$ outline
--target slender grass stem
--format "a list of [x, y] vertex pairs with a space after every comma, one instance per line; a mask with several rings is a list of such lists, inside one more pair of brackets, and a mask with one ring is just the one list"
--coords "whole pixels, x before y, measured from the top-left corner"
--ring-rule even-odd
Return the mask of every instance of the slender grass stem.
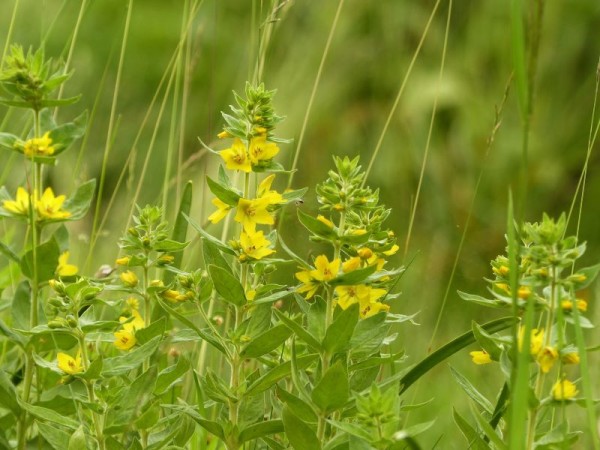
[[17, 14], [20, 2], [20, 0], [15, 0], [15, 2], [6, 37], [6, 40], [2, 55], [0, 62], [4, 61], [9, 48], [12, 37], [13, 32]]

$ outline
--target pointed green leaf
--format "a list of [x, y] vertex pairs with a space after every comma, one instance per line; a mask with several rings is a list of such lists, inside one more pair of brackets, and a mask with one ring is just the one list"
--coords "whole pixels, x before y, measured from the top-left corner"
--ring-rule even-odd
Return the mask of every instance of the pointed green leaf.
[[[291, 361], [286, 361], [281, 363], [268, 371], [263, 375], [250, 384], [246, 391], [246, 395], [256, 395], [270, 388], [280, 380], [290, 375], [291, 369]], [[296, 360], [296, 365], [298, 369], [304, 369], [314, 362], [318, 356], [317, 354], [300, 355]]]
[[209, 265], [208, 267], [209, 273], [214, 284], [215, 289], [222, 298], [227, 302], [238, 307], [245, 305], [247, 301], [245, 295], [244, 289], [237, 277], [234, 276], [227, 270], [214, 265]]
[[286, 325], [289, 329], [293, 331], [297, 337], [312, 347], [316, 350], [321, 350], [321, 345], [317, 339], [307, 330], [301, 324], [290, 318], [289, 318], [283, 313], [276, 309], [273, 310], [273, 311], [281, 322]]
[[240, 355], [245, 358], [257, 358], [276, 349], [286, 341], [293, 332], [288, 327], [282, 324], [273, 327], [253, 339], [241, 350]]
[[228, 254], [235, 255], [235, 252], [227, 245], [217, 239], [205, 231], [199, 224], [186, 214], [184, 216], [190, 225], [204, 238], [210, 241], [218, 247], [222, 251]]
[[318, 439], [314, 430], [310, 426], [300, 419], [286, 406], [284, 406], [282, 415], [285, 432], [288, 439], [292, 447], [296, 450], [321, 450], [321, 444]]
[[156, 336], [148, 342], [139, 347], [120, 356], [105, 359], [104, 361], [102, 375], [107, 377], [124, 374], [138, 367], [157, 350], [161, 341], [161, 336]]
[[314, 388], [311, 394], [311, 398], [316, 405], [325, 413], [330, 413], [340, 408], [346, 404], [349, 394], [348, 375], [341, 361], [338, 360], [335, 364], [328, 369]]
[[71, 216], [66, 220], [73, 221], [78, 220], [84, 217], [89, 209], [91, 203], [95, 192], [96, 180], [92, 179], [79, 186], [73, 196], [67, 199], [64, 205], [64, 209], [70, 212]]
[[241, 197], [241, 195], [232, 188], [224, 185], [219, 182], [214, 180], [207, 176], [206, 178], [208, 186], [212, 193], [219, 199], [223, 202], [233, 207], [237, 206], [238, 203]]
[[226, 270], [232, 274], [232, 271], [230, 266], [222, 255], [220, 251], [218, 246], [213, 242], [207, 239], [203, 238], [202, 241], [202, 249], [205, 266], [214, 265], [221, 268]]
[[[58, 263], [58, 259], [60, 254], [58, 246], [55, 239], [51, 239], [46, 242], [38, 246], [36, 250], [37, 272], [37, 279], [38, 283], [44, 282], [54, 278]], [[33, 250], [29, 250], [23, 257], [21, 261], [21, 270], [26, 277], [33, 279], [34, 275], [34, 254]]]
[[283, 389], [276, 385], [276, 395], [297, 417], [307, 423], [313, 424], [317, 423], [318, 418], [312, 407], [306, 402], [299, 397]]
[[331, 355], [337, 352], [346, 350], [350, 342], [359, 317], [359, 303], [351, 304], [346, 310], [341, 311], [327, 330], [323, 342], [323, 348]]
[[337, 237], [335, 231], [327, 225], [319, 220], [309, 215], [298, 209], [297, 214], [300, 222], [308, 231], [317, 236], [329, 239]]
[[283, 421], [275, 419], [277, 420], [270, 420], [256, 423], [248, 426], [241, 431], [238, 438], [238, 441], [240, 444], [247, 441], [251, 441], [273, 434], [280, 433], [284, 431]]
[[80, 425], [77, 429], [71, 436], [68, 443], [68, 450], [81, 450], [87, 448], [86, 437], [83, 425]]
[[462, 433], [466, 439], [468, 444], [468, 448], [474, 450], [489, 450], [489, 445], [482, 439], [477, 431], [453, 408], [453, 417], [455, 422], [460, 429]]

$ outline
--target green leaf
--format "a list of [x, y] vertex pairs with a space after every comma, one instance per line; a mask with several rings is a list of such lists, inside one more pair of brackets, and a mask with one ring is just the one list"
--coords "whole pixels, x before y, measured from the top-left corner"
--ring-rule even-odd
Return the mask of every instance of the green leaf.
[[498, 300], [487, 299], [487, 298], [477, 295], [466, 293], [459, 290], [457, 293], [462, 299], [466, 301], [484, 306], [492, 307], [497, 308], [503, 307], [506, 305], [504, 303]]
[[136, 330], [135, 335], [136, 339], [140, 344], [144, 344], [148, 342], [152, 339], [158, 336], [164, 336], [166, 329], [166, 317], [161, 317], [160, 319], [152, 323], [148, 327]]
[[368, 442], [372, 441], [372, 436], [364, 427], [354, 423], [341, 422], [333, 420], [326, 421], [333, 426], [343, 431], [348, 434], [367, 440]]
[[55, 150], [55, 156], [63, 152], [76, 140], [82, 137], [85, 133], [87, 127], [88, 113], [84, 112], [72, 122], [66, 123], [57, 127], [50, 131], [50, 138], [52, 139]]
[[283, 420], [269, 420], [267, 421], [259, 422], [248, 426], [241, 431], [238, 438], [238, 443], [242, 443], [248, 441], [255, 440], [259, 438], [273, 434], [279, 433], [284, 431]]
[[18, 400], [20, 406], [28, 412], [32, 416], [41, 421], [45, 421], [64, 426], [72, 430], [78, 429], [80, 422], [70, 418], [51, 409], [39, 406], [31, 405], [20, 400]]
[[13, 295], [12, 305], [10, 313], [11, 313], [13, 328], [18, 329], [28, 329], [30, 325], [31, 297], [31, 292], [28, 281], [22, 281], [17, 287]]
[[[454, 354], [475, 342], [475, 338], [472, 331], [468, 331], [453, 340], [431, 354], [416, 365], [403, 376], [400, 381], [400, 394], [404, 393], [410, 386], [435, 366]], [[516, 320], [512, 317], [504, 317], [506, 318], [497, 319], [482, 325], [482, 329], [489, 333], [493, 333], [505, 329], [512, 325]]]
[[502, 348], [496, 343], [492, 336], [483, 330], [477, 323], [473, 321], [472, 324], [472, 330], [475, 338], [477, 342], [490, 356], [493, 360], [498, 361], [502, 352]]
[[[40, 283], [54, 278], [60, 252], [55, 239], [51, 239], [46, 242], [38, 246], [36, 250], [37, 270], [37, 282]], [[34, 254], [33, 250], [29, 250], [23, 257], [21, 261], [21, 269], [24, 275], [28, 278], [33, 279], [34, 273]]]
[[70, 105], [76, 103], [81, 99], [82, 95], [77, 95], [77, 96], [64, 99], [48, 99], [40, 101], [40, 106], [43, 108], [51, 108], [65, 106]]
[[238, 203], [241, 197], [241, 195], [232, 188], [224, 185], [222, 183], [218, 182], [207, 176], [206, 178], [208, 186], [212, 193], [219, 199], [223, 202], [233, 207], [237, 206]]
[[202, 242], [202, 251], [205, 264], [206, 267], [213, 265], [226, 270], [230, 273], [232, 273], [231, 268], [221, 253], [218, 246], [213, 242], [203, 237]]
[[80, 377], [84, 379], [89, 381], [102, 378], [101, 377], [103, 366], [103, 358], [101, 354], [94, 360], [90, 364], [88, 368]]
[[159, 396], [164, 394], [184, 376], [191, 367], [189, 360], [183, 357], [180, 357], [175, 365], [170, 366], [163, 370], [159, 373], [154, 392], [155, 395]]
[[[49, 444], [56, 450], [63, 450], [69, 447], [70, 434], [55, 426], [42, 422], [37, 422], [37, 427], [39, 432], [43, 437], [46, 441]], [[85, 446], [80, 448], [81, 450], [86, 448]]]
[[183, 214], [186, 219], [191, 226], [204, 238], [210, 241], [218, 247], [223, 252], [231, 255], [235, 255], [235, 253], [230, 247], [203, 230], [201, 226], [190, 217], [186, 214]]
[[342, 310], [337, 316], [327, 330], [323, 342], [323, 347], [328, 354], [333, 355], [334, 353], [346, 350], [350, 342], [359, 317], [359, 304], [356, 303], [349, 306], [346, 310]]
[[348, 400], [349, 392], [348, 375], [341, 361], [339, 359], [335, 364], [328, 369], [314, 388], [311, 394], [311, 399], [320, 409], [323, 413], [330, 413], [344, 406]]
[[[476, 420], [478, 425], [489, 439], [496, 449], [501, 450], [507, 450], [509, 447], [506, 446], [500, 437], [484, 418], [481, 415], [475, 408], [472, 404], [471, 407], [471, 411]], [[526, 436], [522, 436], [523, 440]]]
[[80, 425], [78, 429], [72, 434], [68, 442], [68, 450], [81, 450], [87, 448], [86, 437], [83, 425]]
[[320, 342], [307, 330], [301, 324], [290, 318], [289, 318], [283, 313], [276, 309], [273, 310], [273, 311], [281, 322], [286, 326], [300, 339], [312, 347], [316, 350], [320, 350], [321, 346]]
[[253, 339], [241, 350], [240, 355], [245, 358], [257, 358], [276, 349], [286, 341], [293, 332], [288, 327], [282, 324], [273, 327]]
[[455, 422], [468, 442], [468, 448], [474, 450], [489, 450], [489, 445], [482, 439], [477, 431], [453, 408], [453, 417]]
[[597, 276], [600, 271], [600, 264], [580, 269], [576, 271], [577, 274], [581, 274], [585, 276], [585, 280], [581, 282], [573, 282], [574, 289], [579, 290], [583, 289], [587, 287], [595, 280]]
[[[188, 181], [185, 186], [182, 193], [178, 211], [176, 216], [172, 234], [172, 240], [178, 242], [185, 242], [187, 237], [188, 222], [185, 215], [189, 215], [191, 209], [193, 189], [193, 185], [191, 181]], [[181, 264], [183, 256], [183, 253], [176, 252], [174, 256], [173, 267], [177, 268], [181, 268]], [[165, 272], [165, 283], [168, 284], [173, 279], [174, 275], [172, 272]]]
[[0, 243], [0, 253], [2, 254], [10, 260], [19, 264], [20, 260], [17, 254], [7, 245], [1, 242]]
[[300, 188], [302, 189], [288, 191], [283, 193], [282, 196], [286, 203], [290, 203], [290, 202], [299, 200], [305, 195], [308, 190], [308, 188]]
[[157, 350], [161, 342], [161, 336], [156, 336], [148, 342], [141, 346], [120, 356], [105, 359], [102, 374], [105, 377], [120, 375], [124, 374], [138, 367]]
[[186, 248], [189, 243], [187, 242], [179, 242], [169, 239], [164, 239], [154, 244], [153, 249], [158, 252], [178, 252]]
[[317, 236], [327, 239], [332, 239], [337, 237], [335, 231], [327, 225], [319, 220], [309, 215], [298, 209], [297, 212], [299, 221], [308, 231]]
[[183, 412], [189, 416], [201, 426], [206, 430], [222, 440], [225, 440], [225, 434], [223, 428], [221, 424], [217, 422], [208, 420], [204, 418], [195, 410], [188, 406], [173, 405], [172, 408], [179, 411]]
[[363, 283], [368, 277], [377, 271], [377, 265], [372, 265], [365, 268], [357, 269], [339, 276], [328, 282], [332, 286], [347, 285], [354, 285]]
[[9, 410], [17, 417], [21, 414], [21, 408], [17, 399], [17, 393], [15, 387], [11, 381], [6, 374], [4, 370], [0, 369], [0, 406]]
[[9, 133], [5, 133], [1, 132], [0, 135], [0, 147], [4, 147], [8, 149], [13, 150], [15, 149], [14, 145], [19, 139], [18, 137], [14, 135]]
[[214, 265], [209, 265], [208, 268], [209, 273], [214, 284], [215, 289], [222, 298], [227, 302], [238, 307], [244, 306], [247, 302], [244, 289], [238, 279], [225, 269], [219, 267]]
[[451, 373], [457, 382], [463, 389], [467, 395], [488, 413], [492, 415], [493, 407], [490, 401], [481, 394], [468, 380], [468, 379], [461, 374], [455, 369], [451, 365], [450, 367]]
[[309, 403], [306, 402], [300, 398], [290, 393], [276, 385], [276, 395], [297, 417], [307, 423], [311, 423], [312, 424], [317, 423], [318, 419], [317, 415]]
[[79, 186], [73, 195], [65, 201], [64, 209], [70, 212], [71, 216], [66, 220], [71, 221], [79, 220], [84, 217], [89, 209], [95, 192], [96, 180], [92, 179]]
[[284, 406], [282, 414], [283, 422], [286, 435], [292, 447], [296, 450], [321, 450], [321, 444], [312, 427], [311, 427], [293, 413], [288, 406]]
[[135, 421], [135, 428], [139, 430], [146, 430], [151, 428], [155, 426], [158, 422], [160, 418], [160, 408], [157, 403], [153, 403], [144, 411], [141, 414]]
[[[246, 396], [255, 395], [265, 391], [265, 390], [270, 389], [276, 382], [290, 375], [291, 369], [291, 361], [287, 361], [277, 365], [249, 385], [246, 391]], [[303, 355], [297, 358], [296, 365], [298, 369], [304, 369], [314, 362], [318, 356], [317, 354], [309, 354], [307, 355]]]

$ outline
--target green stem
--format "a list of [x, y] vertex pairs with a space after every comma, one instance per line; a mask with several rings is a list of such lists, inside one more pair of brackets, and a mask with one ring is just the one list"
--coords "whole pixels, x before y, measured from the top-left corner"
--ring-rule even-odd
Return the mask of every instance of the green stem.
[[[105, 450], [106, 447], [103, 434], [102, 417], [97, 412], [92, 411], [91, 417], [95, 432], [95, 436], [98, 443], [98, 449]], [[89, 367], [89, 358], [85, 341], [85, 334], [80, 330], [78, 330], [78, 339], [81, 352], [83, 372], [86, 372]], [[93, 404], [96, 400], [94, 389], [93, 382], [84, 379], [84, 383], [86, 387], [89, 402]]]

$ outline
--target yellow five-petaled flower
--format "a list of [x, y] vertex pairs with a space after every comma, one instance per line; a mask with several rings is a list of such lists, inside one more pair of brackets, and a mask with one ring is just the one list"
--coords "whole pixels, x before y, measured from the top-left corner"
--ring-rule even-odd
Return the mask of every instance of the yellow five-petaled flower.
[[59, 277], [70, 277], [76, 275], [78, 271], [78, 267], [75, 265], [67, 263], [69, 258], [70, 252], [65, 250], [59, 257], [58, 264], [56, 272]]
[[58, 364], [58, 368], [65, 373], [70, 375], [74, 375], [83, 372], [83, 367], [80, 353], [77, 354], [76, 358], [74, 358], [69, 355], [65, 353], [59, 352], [57, 355]]
[[306, 269], [296, 273], [295, 275], [297, 279], [303, 283], [297, 290], [300, 293], [306, 293], [306, 298], [310, 298], [315, 294], [321, 283], [329, 281], [333, 279], [338, 275], [341, 263], [340, 259], [335, 259], [330, 262], [326, 255], [319, 255], [315, 260], [315, 269]]
[[26, 141], [23, 148], [24, 154], [29, 157], [36, 156], [49, 156], [54, 155], [55, 149], [52, 145], [52, 140], [50, 137], [50, 132], [46, 132], [41, 138], [33, 138]]
[[240, 238], [240, 244], [242, 251], [242, 253], [239, 258], [242, 261], [249, 259], [259, 260], [276, 252], [270, 248], [271, 243], [264, 235], [262, 231], [254, 232], [250, 232], [242, 231]]
[[121, 350], [129, 350], [136, 344], [137, 340], [135, 336], [135, 331], [144, 328], [145, 324], [144, 320], [135, 308], [132, 312], [132, 318], [131, 320], [123, 316], [118, 319], [122, 323], [123, 329], [114, 333], [116, 339], [114, 342], [115, 347]]
[[41, 197], [36, 203], [36, 207], [40, 217], [43, 219], [58, 220], [67, 218], [71, 216], [70, 212], [61, 209], [66, 198], [65, 195], [60, 195], [55, 197], [53, 190], [49, 187], [44, 192]]
[[3, 200], [3, 208], [8, 211], [14, 214], [27, 216], [29, 214], [30, 202], [30, 195], [23, 187], [18, 187], [15, 200]]
[[231, 147], [220, 152], [221, 156], [225, 162], [228, 169], [233, 170], [240, 170], [248, 173], [252, 171], [252, 167], [250, 159], [248, 156], [246, 147], [242, 141], [238, 138], [236, 138]]
[[552, 390], [552, 395], [555, 400], [566, 400], [574, 398], [578, 393], [578, 391], [574, 383], [566, 379], [563, 379], [554, 384]]
[[265, 135], [261, 135], [253, 138], [250, 143], [249, 154], [252, 165], [256, 165], [263, 161], [267, 161], [271, 159], [276, 156], [279, 151], [279, 147], [274, 143], [267, 141]]
[[369, 317], [383, 311], [389, 311], [389, 305], [377, 301], [388, 292], [384, 289], [376, 288], [363, 284], [359, 285], [337, 286], [334, 291], [338, 296], [337, 303], [341, 308], [345, 310], [352, 304], [359, 303], [360, 316], [363, 318]]

